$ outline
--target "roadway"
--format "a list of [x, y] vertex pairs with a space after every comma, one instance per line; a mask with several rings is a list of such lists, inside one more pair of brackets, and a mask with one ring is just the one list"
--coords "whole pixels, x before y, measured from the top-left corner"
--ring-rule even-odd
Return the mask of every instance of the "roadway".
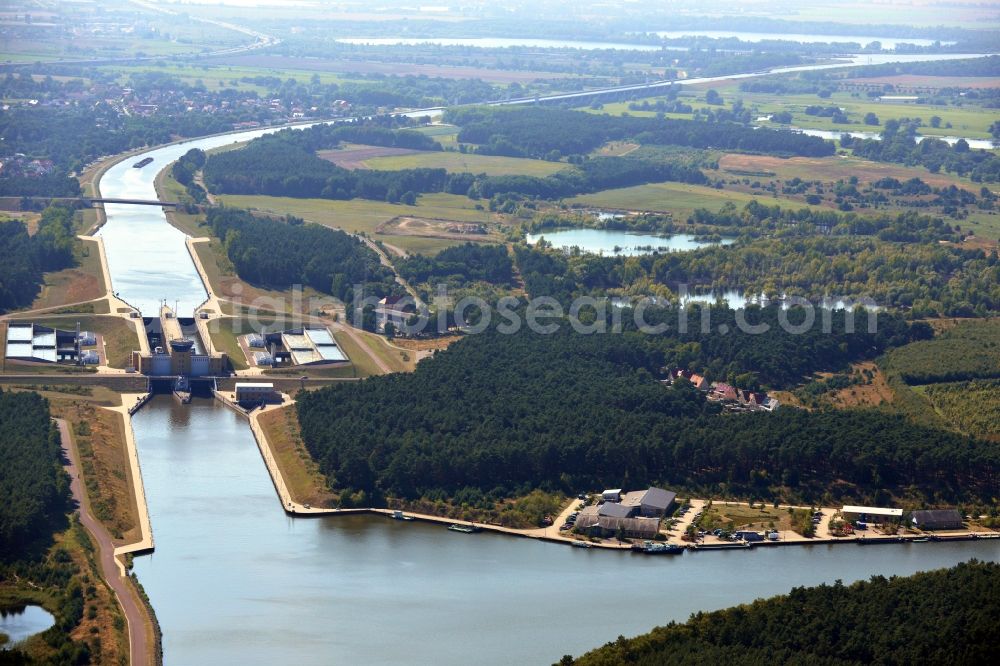
[[78, 454], [72, 440], [67, 422], [62, 419], [55, 419], [60, 433], [62, 449], [67, 462], [64, 467], [71, 479], [70, 487], [74, 499], [78, 505], [81, 524], [87, 529], [98, 549], [98, 561], [103, 577], [115, 595], [126, 619], [129, 644], [129, 663], [134, 666], [152, 663], [149, 637], [146, 631], [148, 621], [145, 608], [140, 602], [127, 577], [121, 575], [121, 566], [114, 554], [115, 548], [111, 536], [101, 522], [94, 517], [81, 481]]

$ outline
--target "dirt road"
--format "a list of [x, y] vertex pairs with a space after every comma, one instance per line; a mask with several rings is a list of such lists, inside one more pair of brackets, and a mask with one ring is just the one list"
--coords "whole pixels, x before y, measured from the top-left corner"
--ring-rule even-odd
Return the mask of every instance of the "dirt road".
[[114, 544], [106, 528], [92, 515], [79, 474], [79, 463], [77, 451], [73, 445], [68, 426], [64, 419], [56, 419], [61, 437], [63, 451], [69, 463], [64, 467], [71, 478], [71, 490], [74, 498], [79, 506], [80, 520], [96, 543], [99, 553], [98, 561], [104, 578], [114, 592], [126, 618], [129, 638], [130, 663], [134, 666], [150, 664], [152, 654], [149, 637], [146, 631], [147, 624], [145, 608], [141, 605], [127, 580], [120, 576], [119, 569], [114, 557]]

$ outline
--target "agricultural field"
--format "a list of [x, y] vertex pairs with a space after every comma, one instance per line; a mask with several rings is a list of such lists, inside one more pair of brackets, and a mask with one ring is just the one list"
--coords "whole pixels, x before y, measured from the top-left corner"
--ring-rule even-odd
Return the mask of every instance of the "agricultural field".
[[625, 210], [670, 212], [676, 221], [685, 219], [695, 210], [701, 207], [715, 212], [729, 201], [741, 209], [745, 204], [755, 200], [762, 204], [770, 206], [781, 205], [801, 208], [810, 206], [766, 195], [757, 195], [729, 190], [723, 190], [702, 186], [668, 182], [601, 191], [596, 193], [582, 195], [567, 199], [567, 203], [593, 207]]
[[398, 76], [424, 76], [433, 78], [466, 79], [477, 79], [491, 84], [506, 85], [513, 83], [525, 84], [541, 79], [550, 79], [554, 77], [571, 78], [563, 73], [555, 72], [502, 69], [471, 65], [429, 63], [381, 62], [374, 57], [368, 60], [325, 58], [301, 58], [263, 53], [216, 57], [215, 62], [243, 69], [255, 69], [260, 72], [284, 72], [289, 70], [334, 73], [347, 78], [369, 75]]
[[267, 92], [267, 88], [239, 79], [259, 77], [277, 77], [283, 80], [293, 79], [300, 83], [310, 83], [316, 76], [322, 84], [339, 84], [346, 81], [345, 77], [325, 71], [317, 71], [292, 67], [284, 68], [272, 68], [231, 65], [164, 62], [157, 62], [143, 65], [113, 65], [98, 67], [99, 70], [115, 74], [121, 82], [127, 81], [131, 75], [153, 72], [173, 77], [182, 80], [185, 84], [193, 85], [200, 81], [209, 89], [237, 88], [255, 91], [262, 94]]
[[817, 180], [825, 182], [833, 182], [857, 177], [861, 183], [870, 183], [886, 177], [903, 181], [918, 177], [932, 187], [946, 187], [952, 185], [978, 193], [982, 185], [950, 174], [932, 173], [923, 167], [909, 167], [893, 164], [879, 163], [851, 156], [834, 156], [818, 158], [800, 157], [785, 158], [772, 156], [734, 153], [722, 154], [719, 160], [719, 171], [728, 175], [738, 176], [752, 174], [782, 180], [789, 180], [796, 177], [806, 180]]
[[460, 130], [457, 126], [440, 123], [429, 124], [413, 129], [416, 131], [431, 137], [446, 149], [453, 148], [457, 149], [458, 145], [457, 136]]
[[567, 168], [566, 163], [521, 158], [470, 154], [448, 151], [441, 152], [416, 152], [404, 155], [378, 157], [366, 160], [363, 166], [377, 170], [397, 170], [415, 168], [443, 168], [452, 173], [461, 173], [486, 174], [490, 176], [517, 175], [544, 177]]
[[[996, 114], [976, 106], [961, 107], [906, 103], [878, 102], [850, 92], [836, 92], [824, 100], [813, 94], [779, 94], [740, 91], [738, 82], [709, 85], [723, 97], [725, 107], [729, 107], [737, 100], [742, 100], [745, 107], [751, 109], [751, 117], [761, 125], [778, 128], [789, 126], [768, 121], [764, 116], [783, 111], [792, 113], [791, 126], [803, 128], [845, 132], [849, 131], [880, 132], [886, 120], [906, 117], [921, 118], [924, 122], [919, 133], [930, 136], [958, 136], [973, 139], [990, 139], [989, 126], [996, 118]], [[580, 109], [596, 113], [619, 115], [625, 113], [641, 117], [652, 117], [658, 115], [656, 111], [631, 110], [628, 101]], [[833, 123], [831, 118], [807, 115], [804, 109], [809, 106], [835, 106], [843, 109], [851, 124]], [[678, 96], [678, 100], [689, 105], [695, 110], [724, 108], [707, 104], [703, 90], [684, 89]], [[971, 79], [971, 87], [980, 87], [996, 80], [977, 77], [963, 77]], [[880, 125], [867, 125], [862, 122], [868, 112], [875, 113], [880, 121]], [[690, 113], [665, 113], [667, 118], [692, 118]], [[930, 119], [933, 115], [941, 118], [940, 128], [930, 127]], [[663, 97], [651, 97], [643, 100], [654, 103]]]
[[286, 197], [271, 197], [259, 195], [225, 195], [218, 197], [225, 205], [283, 215], [294, 215], [309, 221], [355, 233], [363, 233], [371, 238], [399, 248], [408, 253], [433, 253], [462, 241], [403, 235], [379, 234], [376, 230], [378, 226], [401, 216], [489, 224], [502, 221], [489, 211], [476, 209], [474, 201], [464, 196], [439, 193], [421, 195], [415, 206], [362, 200], [301, 199]]

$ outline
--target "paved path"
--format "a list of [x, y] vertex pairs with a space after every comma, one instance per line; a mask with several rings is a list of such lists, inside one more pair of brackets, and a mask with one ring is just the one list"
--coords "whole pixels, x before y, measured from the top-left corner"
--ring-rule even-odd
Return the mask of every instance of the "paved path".
[[128, 631], [130, 662], [133, 666], [151, 663], [150, 641], [146, 631], [147, 623], [146, 611], [137, 598], [127, 578], [121, 576], [121, 566], [114, 554], [113, 540], [104, 525], [93, 516], [79, 474], [79, 462], [77, 452], [71, 438], [68, 425], [64, 419], [56, 419], [61, 437], [63, 451], [68, 463], [65, 468], [71, 479], [71, 492], [79, 507], [80, 520], [96, 543], [98, 550], [98, 561], [102, 574], [114, 593], [126, 619]]

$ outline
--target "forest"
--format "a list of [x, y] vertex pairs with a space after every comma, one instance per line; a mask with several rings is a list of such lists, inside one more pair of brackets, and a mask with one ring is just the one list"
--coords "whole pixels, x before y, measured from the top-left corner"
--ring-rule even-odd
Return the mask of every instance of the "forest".
[[0, 313], [30, 305], [35, 299], [44, 280], [44, 273], [68, 267], [74, 265], [73, 248], [75, 243], [74, 228], [74, 211], [64, 206], [50, 206], [43, 211], [37, 233], [30, 235], [24, 223], [19, 220], [0, 220], [0, 265], [3, 269], [0, 273]]
[[342, 168], [314, 155], [312, 141], [293, 141], [283, 137], [264, 136], [255, 140], [243, 149], [213, 154], [207, 160], [204, 170], [205, 183], [212, 192], [223, 194], [262, 194], [272, 196], [337, 199], [361, 198], [398, 203], [413, 204], [421, 193], [446, 192], [477, 198], [490, 198], [500, 195], [510, 195], [556, 199], [572, 195], [653, 182], [674, 181], [697, 184], [705, 184], [708, 178], [698, 169], [690, 166], [659, 161], [614, 157], [593, 158], [547, 177], [474, 175], [469, 173], [448, 173], [442, 168], [421, 168], [387, 171]]
[[870, 297], [880, 306], [908, 308], [913, 318], [933, 315], [975, 317], [1000, 311], [1000, 263], [996, 253], [928, 243], [893, 243], [870, 237], [813, 237], [769, 238], [723, 246], [712, 246], [681, 253], [656, 253], [633, 257], [602, 256], [515, 245], [517, 263], [530, 296], [552, 296], [564, 303], [581, 294], [644, 295], [671, 298], [682, 284], [692, 293], [712, 289], [721, 292], [732, 289], [752, 294], [800, 295], [813, 300], [829, 296], [857, 299]]
[[457, 279], [462, 282], [484, 281], [495, 285], [510, 286], [513, 280], [513, 262], [505, 246], [501, 245], [489, 245], [470, 242], [443, 250], [432, 257], [416, 254], [397, 261], [397, 269], [403, 278], [414, 283], [422, 283], [434, 280]]
[[875, 577], [846, 586], [840, 581], [810, 588], [798, 587], [783, 595], [719, 611], [695, 613], [686, 623], [661, 626], [644, 635], [629, 639], [622, 637], [577, 659], [567, 656], [559, 664], [586, 666], [617, 666], [630, 663], [637, 666], [782, 663], [827, 665], [985, 663], [992, 657], [997, 618], [1000, 614], [1000, 564], [972, 560], [948, 569], [917, 573], [909, 577]]
[[990, 151], [970, 149], [968, 142], [962, 138], [952, 146], [943, 140], [927, 136], [917, 143], [916, 137], [918, 125], [914, 122], [908, 122], [892, 119], [885, 122], [881, 140], [871, 139], [841, 138], [841, 145], [852, 149], [855, 155], [871, 160], [924, 166], [933, 173], [940, 171], [952, 172], [960, 176], [967, 176], [974, 182], [994, 183], [1000, 181], [1000, 157]]
[[207, 195], [205, 191], [194, 179], [197, 172], [204, 166], [206, 159], [206, 154], [198, 148], [192, 148], [174, 163], [171, 168], [171, 174], [176, 181], [185, 187], [186, 192], [195, 203], [204, 204], [207, 200]]
[[477, 153], [548, 159], [559, 156], [584, 155], [613, 140], [631, 139], [641, 144], [671, 145], [814, 157], [834, 154], [833, 143], [803, 134], [763, 128], [759, 129], [731, 123], [711, 123], [688, 120], [613, 116], [544, 107], [517, 108], [501, 107], [468, 107], [445, 112], [445, 120], [461, 127], [458, 137], [459, 142], [478, 144]]
[[[297, 408], [304, 442], [335, 490], [347, 493], [364, 492], [371, 503], [387, 497], [434, 499], [471, 491], [498, 496], [522, 496], [535, 489], [567, 493], [606, 486], [660, 484], [693, 492], [805, 502], [851, 500], [885, 502], [891, 497], [934, 498], [938, 501], [991, 498], [997, 494], [1000, 453], [985, 441], [913, 425], [901, 417], [869, 411], [809, 412], [783, 407], [775, 412], [725, 417], [690, 386], [666, 387], [656, 380], [665, 363], [716, 356], [718, 349], [700, 350], [701, 345], [641, 334], [581, 335], [564, 326], [555, 334], [539, 335], [525, 329], [505, 336], [494, 330], [467, 337], [419, 364], [413, 374], [378, 377], [298, 395]], [[711, 336], [731, 339], [741, 370], [753, 374], [756, 360], [784, 350], [766, 340], [775, 336]], [[840, 346], [809, 337], [797, 346], [802, 358], [813, 348], [813, 369]]]
[[[723, 227], [755, 236], [774, 234], [784, 236], [800, 235], [813, 236], [820, 234], [835, 236], [873, 236], [885, 241], [917, 243], [926, 243], [944, 240], [957, 242], [961, 236], [948, 223], [937, 217], [919, 215], [914, 211], [901, 212], [894, 215], [885, 214], [860, 216], [854, 213], [844, 214], [829, 210], [802, 208], [797, 210], [776, 205], [768, 206], [755, 200], [748, 203], [739, 212], [731, 202], [727, 202], [717, 213], [704, 209], [696, 209], [688, 220], [691, 224]], [[881, 183], [890, 188], [893, 183]], [[895, 181], [901, 189], [903, 184]]]
[[331, 294], [346, 303], [354, 302], [354, 285], [365, 283], [366, 292], [381, 297], [393, 292], [394, 276], [389, 269], [381, 265], [377, 255], [361, 241], [343, 232], [289, 217], [283, 220], [257, 218], [247, 211], [227, 208], [209, 208], [206, 220], [215, 235], [222, 240], [227, 256], [233, 263], [239, 277], [253, 284], [278, 289], [284, 289], [299, 284], [311, 287], [322, 293]]
[[914, 385], [1000, 378], [1000, 319], [962, 321], [940, 333], [933, 339], [918, 341], [891, 351], [879, 364], [886, 370], [898, 374], [908, 384]]
[[0, 391], [0, 457], [4, 462], [4, 471], [0, 478], [0, 562], [36, 558], [51, 545], [53, 533], [66, 527], [65, 515], [68, 509], [69, 481], [61, 466], [61, 452], [58, 432], [50, 419], [48, 404], [38, 393]]

